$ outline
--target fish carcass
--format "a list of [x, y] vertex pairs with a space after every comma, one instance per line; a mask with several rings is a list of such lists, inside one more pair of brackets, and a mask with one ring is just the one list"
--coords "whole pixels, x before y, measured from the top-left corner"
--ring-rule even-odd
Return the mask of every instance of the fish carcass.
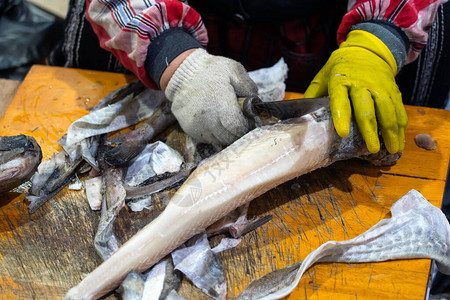
[[324, 108], [311, 114], [299, 118], [291, 119], [255, 129], [245, 135], [234, 143], [199, 166], [188, 178], [171, 199], [166, 208], [160, 215], [128, 241], [116, 252], [82, 280], [77, 286], [69, 290], [66, 299], [94, 299], [100, 297], [119, 285], [131, 270], [144, 271], [152, 266], [183, 243], [238, 207], [248, 202], [269, 190], [287, 181], [340, 160], [358, 157], [388, 164], [396, 161], [400, 155], [391, 155], [384, 151], [373, 156], [369, 153], [362, 138], [354, 126], [347, 138], [340, 138], [334, 129], [329, 108]]
[[0, 136], [0, 193], [8, 191], [15, 188], [29, 179], [33, 175], [42, 159], [42, 155], [41, 148], [33, 137], [22, 135], [16, 136]]

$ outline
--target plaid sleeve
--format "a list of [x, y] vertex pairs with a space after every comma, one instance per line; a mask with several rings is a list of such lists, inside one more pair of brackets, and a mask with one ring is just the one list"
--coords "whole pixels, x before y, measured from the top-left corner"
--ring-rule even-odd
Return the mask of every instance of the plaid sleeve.
[[146, 86], [157, 89], [157, 84], [153, 81], [147, 72], [145, 66], [146, 55], [150, 44], [163, 32], [172, 28], [181, 28], [192, 35], [202, 46], [206, 46], [208, 40], [206, 29], [199, 14], [189, 6], [179, 1], [143, 0], [87, 0], [86, 15], [100, 41], [100, 46], [114, 54], [126, 68], [133, 72]]
[[405, 33], [408, 38], [410, 43], [406, 63], [413, 61], [416, 59], [427, 42], [428, 36], [428, 31], [434, 21], [437, 9], [439, 5], [448, 0], [353, 0], [349, 0], [348, 7], [348, 12], [343, 18], [337, 34], [338, 43], [343, 42], [352, 26], [359, 23], [375, 20], [380, 20], [388, 22], [398, 27]]

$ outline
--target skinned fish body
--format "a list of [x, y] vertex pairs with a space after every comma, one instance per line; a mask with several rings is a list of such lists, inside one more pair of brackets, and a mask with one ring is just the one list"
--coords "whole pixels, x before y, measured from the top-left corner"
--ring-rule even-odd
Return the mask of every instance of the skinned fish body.
[[[166, 208], [159, 216], [135, 235], [116, 252], [67, 293], [66, 299], [94, 299], [100, 297], [119, 285], [131, 270], [144, 271], [152, 266], [183, 243], [238, 207], [247, 203], [271, 189], [289, 180], [330, 164], [336, 161], [355, 157], [372, 158], [357, 130], [353, 128], [349, 136], [343, 139], [338, 136], [334, 129], [329, 109], [322, 109], [312, 114], [255, 129], [199, 166], [188, 178], [171, 199]], [[384, 152], [377, 155], [374, 159], [391, 158], [387, 162], [393, 163], [400, 155], [388, 155]]]
[[33, 137], [22, 135], [16, 136], [0, 136], [0, 193], [9, 191], [9, 190], [13, 189], [26, 181], [33, 175], [42, 159], [42, 155], [41, 148]]

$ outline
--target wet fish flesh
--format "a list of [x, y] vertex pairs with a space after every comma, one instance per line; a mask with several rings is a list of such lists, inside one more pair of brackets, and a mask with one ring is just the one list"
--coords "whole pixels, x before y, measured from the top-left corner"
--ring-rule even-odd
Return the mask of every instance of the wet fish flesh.
[[42, 159], [42, 155], [41, 148], [33, 137], [22, 135], [16, 136], [0, 136], [0, 193], [9, 191], [20, 185], [29, 179], [33, 175]]
[[442, 211], [428, 202], [417, 190], [412, 190], [391, 206], [392, 218], [382, 220], [367, 231], [355, 238], [343, 242], [330, 241], [322, 245], [317, 249], [309, 254], [303, 261], [283, 269], [272, 272], [259, 279], [252, 282], [237, 299], [245, 300], [256, 299], [260, 300], [279, 299], [288, 295], [297, 285], [304, 272], [317, 262], [345, 262], [349, 263], [370, 262], [375, 262], [398, 259], [423, 258], [435, 259], [441, 273], [450, 274], [450, 225]]
[[[327, 166], [336, 161], [356, 157], [373, 160], [356, 128], [352, 128], [350, 135], [342, 140], [334, 130], [329, 107], [306, 116], [281, 122], [268, 126], [257, 128], [247, 134], [225, 149], [209, 159], [198, 167], [174, 195], [163, 212], [127, 242], [116, 252], [67, 293], [66, 299], [92, 299], [100, 297], [120, 284], [131, 270], [144, 271], [152, 266], [187, 240], [232, 211], [280, 184], [319, 168]], [[400, 155], [389, 155], [385, 150], [374, 159], [384, 158], [384, 162], [394, 163]]]

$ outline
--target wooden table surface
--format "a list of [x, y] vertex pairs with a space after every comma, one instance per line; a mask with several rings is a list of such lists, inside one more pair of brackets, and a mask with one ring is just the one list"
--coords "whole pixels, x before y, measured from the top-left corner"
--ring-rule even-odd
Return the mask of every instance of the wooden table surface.
[[[367, 230], [381, 219], [390, 217], [389, 210], [392, 204], [411, 189], [417, 189], [435, 206], [441, 206], [450, 152], [450, 111], [406, 106], [409, 122], [406, 134], [406, 149], [397, 164], [391, 167], [375, 167], [358, 160], [339, 162], [286, 183], [254, 200], [250, 206], [249, 217], [273, 214], [273, 220], [257, 230], [246, 235], [240, 245], [222, 253], [229, 298], [233, 298], [253, 280], [271, 271], [297, 262], [326, 241], [350, 239]], [[0, 196], [0, 298], [11, 297], [47, 299], [61, 299], [71, 286], [75, 285], [101, 262], [93, 246], [93, 239], [100, 214], [90, 210], [83, 191], [76, 192], [65, 189], [30, 216], [22, 195], [12, 193]], [[74, 120], [87, 113], [87, 108], [91, 107], [106, 94], [132, 80], [132, 76], [101, 72], [40, 66], [34, 66], [24, 80], [0, 122], [1, 135], [29, 134], [36, 137], [46, 158], [59, 149], [56, 142]], [[431, 260], [420, 259], [375, 263], [353, 264], [324, 263], [311, 268], [288, 299], [363, 299], [385, 298], [425, 299]], [[154, 210], [135, 213], [123, 208], [113, 229], [120, 240], [124, 241], [160, 213], [171, 192], [156, 196]], [[413, 139], [417, 133], [427, 133], [436, 139], [438, 148], [431, 152], [417, 147]], [[179, 293], [187, 299], [206, 299], [208, 298], [184, 279]]]

